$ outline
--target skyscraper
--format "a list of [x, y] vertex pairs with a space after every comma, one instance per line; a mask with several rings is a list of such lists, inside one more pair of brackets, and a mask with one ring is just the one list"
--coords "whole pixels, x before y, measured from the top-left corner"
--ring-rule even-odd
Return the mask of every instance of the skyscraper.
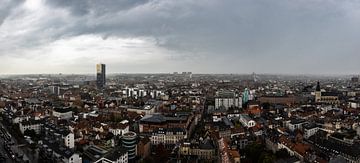
[[97, 75], [97, 87], [100, 88], [104, 88], [104, 87], [106, 83], [106, 77], [105, 64], [98, 64], [96, 65]]

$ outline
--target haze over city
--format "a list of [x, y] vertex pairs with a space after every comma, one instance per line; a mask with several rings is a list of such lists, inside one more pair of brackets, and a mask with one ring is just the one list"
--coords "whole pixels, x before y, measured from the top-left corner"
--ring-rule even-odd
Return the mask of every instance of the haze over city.
[[359, 61], [360, 23], [360, 1], [348, 0], [283, 0], [275, 1], [231, 0], [227, 1], [215, 0], [134, 0], [130, 1], [104, 0], [100, 1], [90, 0], [26, 0], [0, 0], [0, 59], [2, 63], [0, 67], [0, 74], [73, 73], [93, 73], [95, 63], [107, 63], [109, 73], [148, 73], [182, 71], [191, 71], [195, 73], [253, 73], [308, 74], [357, 74], [360, 67]]

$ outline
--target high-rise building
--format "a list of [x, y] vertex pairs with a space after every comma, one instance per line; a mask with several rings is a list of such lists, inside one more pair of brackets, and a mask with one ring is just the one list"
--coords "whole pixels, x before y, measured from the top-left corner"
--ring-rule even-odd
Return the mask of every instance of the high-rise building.
[[60, 87], [58, 86], [51, 86], [49, 87], [51, 94], [59, 95], [60, 93]]
[[245, 88], [245, 89], [242, 96], [242, 102], [247, 103], [249, 100], [250, 93], [248, 89], [249, 88]]
[[106, 83], [106, 73], [105, 68], [106, 70], [105, 64], [98, 64], [96, 65], [97, 77], [97, 87], [100, 88], [104, 88], [104, 87]]
[[235, 92], [227, 91], [220, 91], [216, 93], [215, 102], [215, 109], [224, 109], [228, 110], [229, 108], [234, 107], [241, 108], [242, 106], [242, 101], [241, 97], [238, 96]]

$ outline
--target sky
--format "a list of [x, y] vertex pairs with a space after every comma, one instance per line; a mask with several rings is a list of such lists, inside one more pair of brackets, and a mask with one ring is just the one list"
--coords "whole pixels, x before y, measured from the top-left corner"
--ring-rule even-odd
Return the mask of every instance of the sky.
[[304, 74], [359, 74], [360, 66], [360, 0], [0, 0], [0, 74], [10, 74], [67, 73], [72, 74], [95, 73], [95, 64], [104, 62], [107, 66], [107, 72], [114, 73], [148, 73], [184, 71], [190, 71], [194, 73], [249, 73]]

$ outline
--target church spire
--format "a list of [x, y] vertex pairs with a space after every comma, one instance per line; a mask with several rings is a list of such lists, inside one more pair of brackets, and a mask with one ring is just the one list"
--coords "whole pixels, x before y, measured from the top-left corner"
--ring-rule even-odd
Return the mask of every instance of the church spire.
[[316, 91], [321, 91], [320, 86], [320, 82], [319, 81], [317, 82]]

